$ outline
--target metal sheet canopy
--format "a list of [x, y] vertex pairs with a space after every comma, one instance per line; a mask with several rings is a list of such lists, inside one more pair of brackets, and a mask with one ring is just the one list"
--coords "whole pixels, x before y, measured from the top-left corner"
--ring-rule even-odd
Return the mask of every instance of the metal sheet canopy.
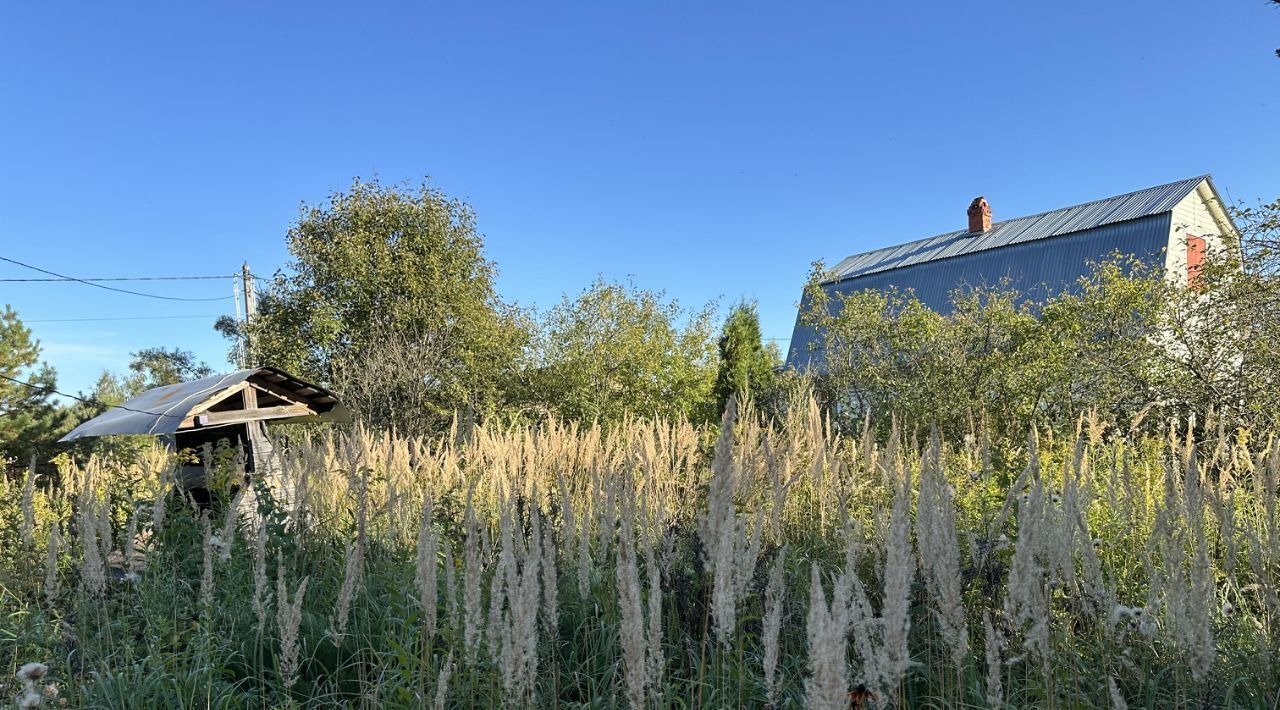
[[[65, 442], [87, 437], [115, 435], [161, 435], [248, 421], [297, 422], [350, 422], [350, 413], [329, 390], [300, 380], [277, 368], [261, 367], [151, 389], [78, 426], [59, 441]], [[281, 402], [284, 406], [244, 406], [243, 402], [257, 402], [261, 396], [265, 402]], [[224, 404], [247, 389], [255, 395], [242, 394], [240, 408]]]

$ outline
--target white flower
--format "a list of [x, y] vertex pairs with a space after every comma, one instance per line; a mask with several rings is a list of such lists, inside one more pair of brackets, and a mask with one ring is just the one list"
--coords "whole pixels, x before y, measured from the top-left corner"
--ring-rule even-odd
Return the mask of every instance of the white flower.
[[17, 705], [18, 708], [31, 708], [38, 707], [42, 701], [42, 697], [40, 693], [33, 689], [29, 689], [22, 694], [18, 700]]
[[221, 536], [217, 534], [212, 534], [209, 539], [209, 544], [217, 553], [220, 560], [224, 562], [229, 561], [230, 557], [230, 544], [223, 540]]
[[1223, 616], [1230, 617], [1234, 615], [1235, 611], [1234, 606], [1228, 601], [1224, 601], [1221, 611]]
[[1140, 622], [1138, 628], [1140, 633], [1145, 637], [1149, 639], [1153, 637], [1156, 631], [1157, 626], [1154, 620], [1148, 618]]
[[47, 674], [49, 669], [46, 664], [35, 662], [31, 662], [20, 667], [16, 674], [19, 679], [25, 683], [34, 683]]

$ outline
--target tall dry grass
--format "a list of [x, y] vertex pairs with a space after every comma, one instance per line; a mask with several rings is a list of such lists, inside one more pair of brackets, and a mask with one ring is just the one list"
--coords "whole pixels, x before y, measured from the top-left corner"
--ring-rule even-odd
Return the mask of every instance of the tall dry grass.
[[[31, 687], [14, 676], [25, 663], [44, 663], [62, 701], [86, 707], [232, 706], [485, 707], [887, 707], [1273, 706], [1277, 701], [1280, 446], [1268, 432], [1229, 431], [1218, 423], [1172, 422], [1164, 435], [1146, 435], [1086, 418], [1074, 432], [1034, 430], [1015, 441], [989, 441], [980, 430], [955, 440], [926, 432], [838, 433], [812, 401], [802, 401], [775, 423], [731, 406], [718, 432], [681, 422], [629, 421], [613, 428], [565, 424], [477, 427], [469, 434], [415, 440], [358, 428], [281, 441], [281, 472], [202, 512], [172, 490], [172, 461], [154, 451], [134, 462], [66, 463], [57, 477], [18, 476], [0, 483], [1, 596], [0, 659], [11, 670], [4, 695], [31, 700]], [[228, 481], [238, 480], [235, 456], [215, 456]]]

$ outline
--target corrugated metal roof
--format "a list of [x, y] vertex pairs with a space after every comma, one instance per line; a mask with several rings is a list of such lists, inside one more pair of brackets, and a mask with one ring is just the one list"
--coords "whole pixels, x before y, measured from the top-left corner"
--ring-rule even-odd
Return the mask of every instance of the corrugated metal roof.
[[995, 223], [988, 231], [979, 235], [965, 231], [955, 231], [900, 245], [883, 248], [847, 257], [833, 268], [830, 281], [837, 281], [1011, 245], [1073, 233], [1168, 212], [1209, 176], [1203, 175], [1104, 199]]
[[[195, 407], [257, 375], [277, 375], [286, 378], [280, 384], [291, 390], [310, 387], [320, 394], [334, 398], [334, 403], [323, 415], [325, 419], [340, 420], [348, 416], [345, 407], [327, 390], [299, 380], [276, 368], [265, 367], [242, 370], [224, 375], [218, 375], [198, 380], [153, 388], [94, 418], [79, 425], [60, 440], [64, 442], [86, 437], [113, 435], [154, 435], [176, 433], [183, 421]], [[307, 416], [299, 419], [314, 420], [317, 417]], [[290, 421], [281, 419], [276, 422]]]
[[[998, 287], [1018, 292], [1024, 300], [1039, 301], [1077, 288], [1081, 280], [1090, 276], [1095, 262], [1103, 262], [1115, 254], [1127, 255], [1149, 265], [1162, 265], [1173, 217], [1170, 212], [1159, 212], [1145, 217], [1104, 225], [1054, 238], [1025, 241], [1001, 248], [967, 253], [951, 259], [939, 259], [863, 274], [824, 284], [822, 288], [831, 296], [830, 307], [834, 313], [842, 306], [844, 296], [860, 291], [896, 289], [901, 292], [908, 292], [926, 306], [940, 313], [952, 311], [952, 295], [957, 288]], [[821, 338], [815, 328], [803, 322], [803, 315], [810, 305], [807, 294], [802, 300], [788, 350], [788, 365], [803, 369], [824, 367]]]

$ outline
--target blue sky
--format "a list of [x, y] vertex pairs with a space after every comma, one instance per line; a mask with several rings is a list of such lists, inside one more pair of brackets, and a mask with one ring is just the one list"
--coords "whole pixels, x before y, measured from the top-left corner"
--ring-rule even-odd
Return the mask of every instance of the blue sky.
[[[1280, 197], [1280, 11], [1259, 0], [1080, 1], [1071, 3], [986, 2], [840, 3], [655, 2], [529, 3], [6, 3], [0, 15], [0, 255], [78, 277], [231, 274], [245, 261], [266, 275], [288, 262], [282, 236], [303, 202], [316, 202], [358, 177], [431, 182], [476, 207], [505, 298], [545, 308], [601, 275], [662, 289], [688, 306], [758, 298], [767, 336], [786, 339], [809, 263], [962, 227], [970, 199], [986, 194], [998, 220], [1209, 172], [1232, 200]], [[77, 284], [0, 284], [0, 303], [11, 303], [31, 324], [67, 391], [86, 389], [103, 369], [123, 370], [131, 350], [160, 345], [186, 347], [224, 368], [226, 345], [211, 329], [212, 314], [230, 312], [230, 281], [118, 284], [165, 295], [226, 298], [212, 303], [172, 302], [115, 294]], [[171, 319], [60, 322], [56, 318], [191, 316]], [[0, 278], [39, 276], [0, 262]]]

